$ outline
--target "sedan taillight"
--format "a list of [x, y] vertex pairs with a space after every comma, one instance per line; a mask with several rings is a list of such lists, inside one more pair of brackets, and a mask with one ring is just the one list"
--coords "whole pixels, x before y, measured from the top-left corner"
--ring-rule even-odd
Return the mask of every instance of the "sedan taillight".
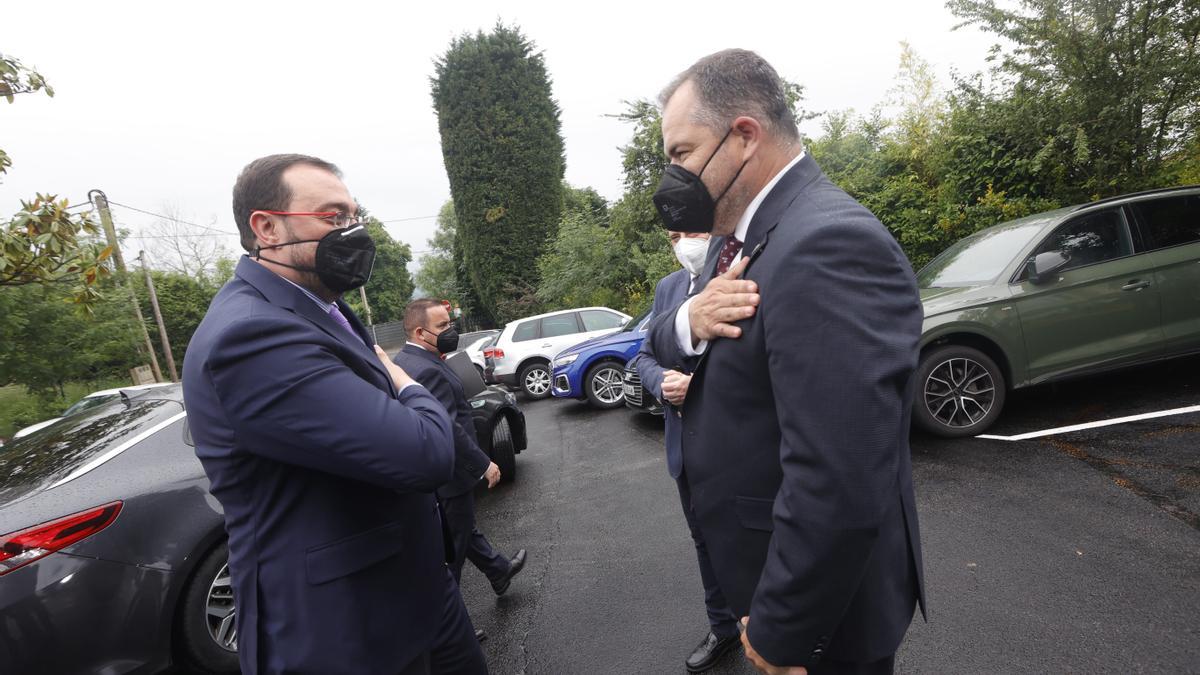
[[101, 531], [113, 523], [122, 507], [122, 502], [117, 501], [26, 529], [0, 536], [0, 577], [5, 574], [76, 543]]
[[504, 352], [502, 349], [491, 347], [483, 349], [483, 354], [485, 358], [490, 358], [497, 359], [504, 358]]

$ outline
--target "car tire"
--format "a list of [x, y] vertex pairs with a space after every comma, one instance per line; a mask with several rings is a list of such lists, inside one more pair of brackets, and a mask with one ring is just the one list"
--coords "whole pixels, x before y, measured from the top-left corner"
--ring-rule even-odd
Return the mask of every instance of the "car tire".
[[519, 375], [519, 386], [528, 398], [535, 400], [546, 399], [551, 393], [551, 373], [549, 365], [541, 362], [534, 362], [522, 368]]
[[583, 389], [590, 404], [599, 409], [610, 409], [622, 406], [625, 400], [623, 388], [624, 368], [616, 362], [608, 361], [598, 363], [589, 368], [583, 379]]
[[980, 350], [962, 345], [946, 345], [930, 350], [921, 357], [916, 372], [914, 411], [914, 420], [919, 427], [937, 436], [955, 438], [976, 435], [990, 427], [1000, 415], [1006, 396], [1006, 384], [1003, 373], [993, 360]]
[[515, 449], [508, 418], [501, 414], [493, 427], [492, 436], [491, 459], [499, 468], [501, 473], [501, 483], [514, 481], [516, 470]]
[[474, 366], [478, 373], [481, 379], [486, 382], [486, 377], [484, 368], [477, 365]]
[[180, 644], [181, 655], [188, 664], [203, 673], [239, 673], [236, 630], [236, 611], [233, 605], [233, 590], [228, 568], [228, 551], [226, 543], [222, 543], [207, 554], [198, 565], [183, 592], [179, 618]]

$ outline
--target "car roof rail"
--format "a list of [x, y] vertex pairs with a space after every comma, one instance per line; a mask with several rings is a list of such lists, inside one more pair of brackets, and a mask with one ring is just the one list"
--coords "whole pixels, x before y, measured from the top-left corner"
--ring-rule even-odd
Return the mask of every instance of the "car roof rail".
[[1125, 194], [1107, 198], [1075, 206], [1071, 211], [1077, 211], [1082, 209], [1110, 203], [1117, 201], [1138, 197], [1181, 191], [1192, 189], [1200, 189], [1200, 184], [1194, 184], [1154, 189]]

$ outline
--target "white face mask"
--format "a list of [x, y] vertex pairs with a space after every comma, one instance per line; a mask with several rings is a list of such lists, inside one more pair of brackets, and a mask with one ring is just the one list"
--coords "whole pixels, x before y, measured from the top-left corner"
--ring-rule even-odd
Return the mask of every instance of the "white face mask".
[[697, 237], [683, 237], [674, 247], [674, 252], [681, 265], [693, 276], [699, 275], [704, 266], [708, 245], [708, 239]]

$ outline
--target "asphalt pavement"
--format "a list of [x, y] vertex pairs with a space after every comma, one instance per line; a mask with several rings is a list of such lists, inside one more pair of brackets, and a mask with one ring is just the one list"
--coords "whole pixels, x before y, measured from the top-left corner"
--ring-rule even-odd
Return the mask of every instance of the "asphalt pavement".
[[[897, 657], [897, 673], [1200, 672], [1200, 414], [1187, 414], [1014, 442], [978, 439], [942, 440], [914, 433], [912, 444], [929, 604], [928, 623], [918, 615]], [[468, 565], [464, 572], [463, 593], [476, 626], [488, 632], [484, 647], [493, 674], [683, 673], [682, 661], [707, 630], [695, 555], [663, 454], [661, 420], [621, 409], [599, 412], [578, 401], [549, 400], [524, 403], [531, 446], [517, 458], [517, 480], [479, 496], [479, 528], [505, 554], [528, 548], [529, 561], [506, 595], [496, 598], [482, 574]], [[1007, 436], [1068, 425], [1200, 404], [1200, 357], [1013, 393], [1004, 417], [989, 433]], [[737, 652], [710, 673], [754, 673]]]

